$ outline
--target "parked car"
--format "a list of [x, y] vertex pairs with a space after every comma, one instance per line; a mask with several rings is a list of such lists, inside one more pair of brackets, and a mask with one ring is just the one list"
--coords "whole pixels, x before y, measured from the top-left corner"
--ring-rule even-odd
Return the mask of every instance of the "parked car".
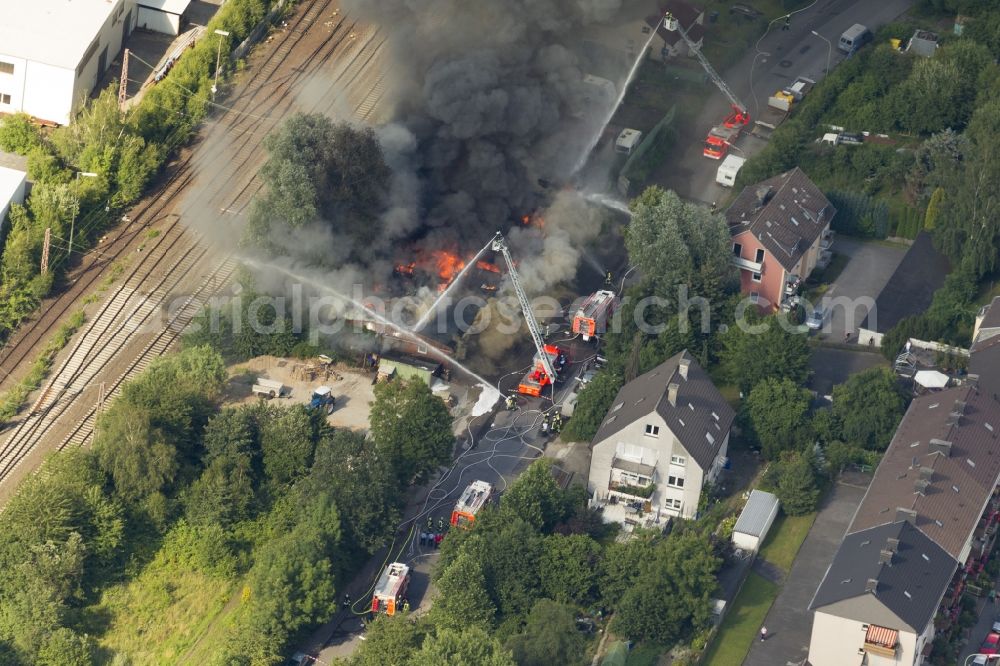
[[987, 636], [980, 647], [979, 652], [985, 655], [995, 655], [1000, 654], [1000, 633], [993, 631], [991, 631]]
[[817, 330], [821, 329], [829, 316], [829, 309], [822, 307], [818, 307], [810, 313], [806, 320], [806, 326], [811, 330]]

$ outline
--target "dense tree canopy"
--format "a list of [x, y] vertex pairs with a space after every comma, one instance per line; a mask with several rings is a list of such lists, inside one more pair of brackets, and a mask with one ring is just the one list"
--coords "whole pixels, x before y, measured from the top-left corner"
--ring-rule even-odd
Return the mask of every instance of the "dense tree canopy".
[[722, 348], [719, 354], [722, 368], [728, 379], [737, 384], [745, 396], [760, 382], [768, 378], [788, 379], [797, 385], [804, 385], [810, 374], [808, 363], [810, 353], [805, 335], [789, 325], [781, 325], [777, 319], [778, 315], [759, 318], [752, 310], [747, 310], [746, 326], [733, 325], [721, 336]]
[[404, 484], [420, 482], [451, 457], [454, 446], [451, 418], [443, 401], [432, 393], [427, 384], [418, 379], [400, 379], [379, 384], [375, 388], [375, 399], [370, 411], [371, 436], [382, 463], [394, 469], [397, 479]]
[[867, 449], [884, 450], [888, 445], [904, 413], [906, 404], [896, 375], [890, 370], [883, 368], [874, 368], [853, 375], [844, 383], [833, 388], [833, 414], [839, 424], [841, 439], [847, 442]]
[[809, 434], [809, 416], [810, 392], [800, 388], [790, 379], [778, 379], [771, 377], [759, 382], [750, 392], [745, 404], [754, 431], [761, 445], [765, 458], [773, 460], [783, 451], [796, 448], [808, 442]]

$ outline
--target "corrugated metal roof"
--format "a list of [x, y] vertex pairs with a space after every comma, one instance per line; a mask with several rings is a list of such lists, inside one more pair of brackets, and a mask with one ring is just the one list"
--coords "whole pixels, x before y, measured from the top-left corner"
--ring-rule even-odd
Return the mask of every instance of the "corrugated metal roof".
[[769, 527], [768, 521], [776, 510], [779, 503], [778, 498], [771, 493], [754, 489], [751, 493], [749, 498], [734, 527], [734, 533], [737, 532], [758, 537], [765, 537], [764, 531]]

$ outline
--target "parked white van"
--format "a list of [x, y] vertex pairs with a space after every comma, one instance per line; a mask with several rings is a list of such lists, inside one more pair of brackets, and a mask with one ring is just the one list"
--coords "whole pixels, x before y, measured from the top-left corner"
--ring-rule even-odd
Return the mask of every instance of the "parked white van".
[[840, 36], [837, 49], [849, 55], [860, 49], [863, 45], [872, 39], [872, 34], [863, 24], [854, 24]]

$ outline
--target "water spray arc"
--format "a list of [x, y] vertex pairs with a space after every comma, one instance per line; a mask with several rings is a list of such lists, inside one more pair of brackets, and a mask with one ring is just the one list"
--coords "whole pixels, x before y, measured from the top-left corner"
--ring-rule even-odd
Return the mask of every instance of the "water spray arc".
[[441, 292], [428, 309], [421, 316], [413, 328], [413, 331], [420, 331], [426, 326], [440, 305], [445, 299], [454, 287], [456, 287], [470, 268], [475, 265], [485, 251], [490, 247], [491, 242], [486, 244], [477, 254], [468, 261], [454, 278], [450, 282], [445, 290]]
[[[652, 29], [648, 39], [639, 52], [623, 83], [619, 94], [614, 104], [609, 110], [596, 132], [590, 139], [574, 165], [570, 175], [574, 176], [584, 167], [590, 154], [597, 144], [606, 127], [611, 121], [627, 93], [628, 88], [635, 76], [653, 40], [657, 33], [657, 29]], [[660, 22], [666, 19], [668, 12], [661, 17]]]
[[[271, 270], [276, 271], [294, 280], [310, 285], [319, 290], [334, 296], [364, 313], [377, 322], [393, 329], [411, 341], [421, 344], [425, 343], [413, 330], [393, 322], [370, 307], [359, 301], [319, 281], [273, 263], [242, 256], [238, 258], [246, 264], [261, 270]], [[495, 391], [491, 383], [452, 357], [438, 350], [431, 345], [427, 345], [428, 354], [443, 362], [454, 366], [473, 379], [484, 386], [484, 390]]]
[[584, 199], [597, 204], [632, 217], [633, 213], [625, 202], [609, 195], [603, 194], [596, 192], [588, 192], [583, 194]]

